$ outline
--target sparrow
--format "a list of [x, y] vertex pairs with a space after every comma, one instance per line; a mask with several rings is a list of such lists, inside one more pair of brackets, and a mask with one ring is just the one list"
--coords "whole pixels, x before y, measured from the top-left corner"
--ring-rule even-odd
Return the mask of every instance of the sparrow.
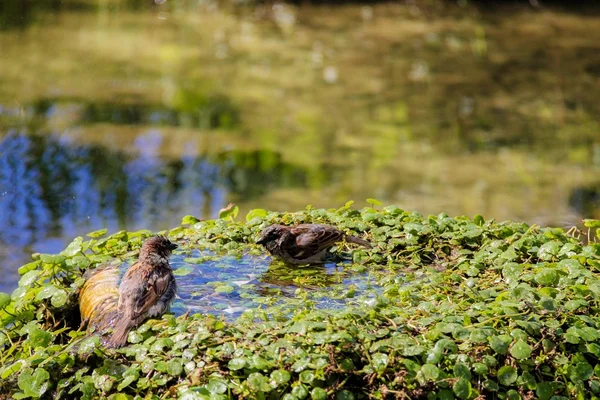
[[144, 242], [137, 262], [131, 266], [125, 274], [119, 286], [118, 292], [117, 315], [114, 321], [114, 328], [112, 334], [108, 339], [106, 343], [108, 347], [119, 347], [126, 344], [129, 331], [138, 326], [148, 318], [159, 317], [168, 311], [176, 293], [176, 282], [169, 261], [169, 257], [178, 246], [163, 236], [154, 236]]
[[82, 322], [82, 327], [87, 325], [88, 334], [97, 333], [104, 335], [113, 324], [118, 314], [117, 309], [119, 294], [119, 265], [116, 261], [87, 271], [82, 275], [85, 280], [84, 284], [79, 292], [79, 305]]
[[262, 231], [261, 236], [256, 243], [264, 246], [269, 252], [273, 256], [290, 264], [321, 264], [325, 262], [325, 257], [327, 250], [337, 242], [344, 240], [370, 248], [372, 247], [369, 242], [360, 238], [346, 234], [332, 226], [323, 224], [302, 224], [291, 227], [282, 225], [275, 224], [267, 227]]

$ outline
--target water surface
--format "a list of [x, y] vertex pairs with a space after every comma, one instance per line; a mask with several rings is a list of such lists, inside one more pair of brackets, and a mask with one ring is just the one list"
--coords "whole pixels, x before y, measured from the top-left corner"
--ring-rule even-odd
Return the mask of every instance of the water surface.
[[506, 4], [489, 9], [483, 5], [462, 7], [442, 2], [296, 6], [282, 3], [244, 7], [204, 1], [175, 2], [67, 0], [7, 3], [0, 4], [0, 251], [1, 291], [16, 287], [17, 269], [34, 252], [58, 252], [75, 236], [99, 229], [166, 229], [177, 225], [185, 214], [211, 219], [230, 201], [240, 205], [242, 215], [249, 209], [297, 210], [306, 207], [337, 207], [352, 199], [361, 207], [369, 196], [426, 214], [475, 215], [566, 227], [600, 215], [600, 45], [593, 32], [600, 32], [600, 9], [592, 3], [575, 9]]

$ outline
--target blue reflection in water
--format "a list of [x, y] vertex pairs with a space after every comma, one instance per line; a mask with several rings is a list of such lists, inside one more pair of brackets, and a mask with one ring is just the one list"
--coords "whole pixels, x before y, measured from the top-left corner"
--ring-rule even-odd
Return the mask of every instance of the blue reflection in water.
[[[174, 270], [186, 270], [186, 276], [176, 276], [178, 288], [177, 297], [171, 311], [178, 316], [185, 313], [209, 313], [223, 316], [227, 319], [235, 319], [247, 309], [260, 307], [260, 302], [254, 302], [255, 299], [265, 296], [295, 297], [296, 289], [301, 288], [313, 291], [325, 291], [327, 296], [313, 298], [316, 308], [339, 309], [346, 305], [346, 300], [331, 299], [331, 288], [337, 284], [347, 288], [352, 284], [359, 294], [368, 288], [378, 290], [373, 284], [368, 284], [368, 272], [354, 273], [332, 263], [315, 267], [291, 267], [278, 263], [273, 263], [270, 257], [247, 254], [239, 258], [225, 255], [215, 258], [214, 253], [209, 251], [194, 250], [190, 252], [174, 254], [171, 258], [171, 264]], [[122, 275], [135, 260], [120, 266]]]
[[11, 131], [0, 143], [0, 269], [4, 275], [0, 282], [0, 291], [11, 291], [18, 280], [17, 267], [29, 260], [32, 252], [58, 252], [74, 237], [98, 229], [106, 228], [111, 232], [121, 229], [134, 230], [141, 228], [159, 230], [178, 225], [183, 215], [190, 214], [214, 218], [226, 200], [227, 182], [221, 167], [199, 157], [185, 157], [180, 160], [166, 160], [158, 156], [161, 137], [158, 131], [150, 131], [138, 138], [140, 154], [134, 157], [108, 151], [100, 146], [76, 146], [54, 136], [29, 136]]

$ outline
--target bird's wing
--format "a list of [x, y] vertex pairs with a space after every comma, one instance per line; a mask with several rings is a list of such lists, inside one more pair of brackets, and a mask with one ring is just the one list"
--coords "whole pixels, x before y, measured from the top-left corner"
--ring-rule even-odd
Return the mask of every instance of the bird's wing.
[[339, 241], [343, 238], [344, 234], [336, 228], [330, 226], [317, 224], [301, 224], [291, 229], [291, 233], [295, 238], [294, 254], [290, 253], [293, 257], [304, 259], [316, 254], [323, 250], [332, 246], [335, 242]]
[[127, 272], [134, 271], [131, 273], [139, 274], [140, 276], [138, 281], [145, 282], [145, 285], [138, 285], [136, 294], [132, 299], [132, 318], [136, 318], [146, 313], [160, 298], [164, 294], [168, 287], [171, 277], [169, 273], [157, 271], [156, 269], [151, 269], [141, 268], [136, 271], [132, 268]]

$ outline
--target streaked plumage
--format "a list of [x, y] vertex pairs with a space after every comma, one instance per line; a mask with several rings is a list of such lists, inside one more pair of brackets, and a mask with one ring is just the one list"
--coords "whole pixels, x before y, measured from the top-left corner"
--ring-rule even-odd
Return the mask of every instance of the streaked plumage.
[[147, 318], [158, 317], [168, 311], [176, 293], [176, 282], [169, 263], [169, 256], [177, 246], [161, 235], [146, 240], [142, 247], [138, 261], [128, 269], [119, 287], [118, 314], [113, 332], [107, 343], [110, 347], [118, 347], [126, 344], [129, 331], [139, 325]]
[[105, 344], [110, 347], [119, 347], [126, 344], [129, 331], [139, 325], [147, 318], [158, 317], [168, 311], [176, 292], [176, 283], [168, 259], [172, 252], [177, 246], [161, 235], [147, 239], [143, 244], [137, 262], [130, 267], [119, 284], [119, 270], [114, 264], [91, 270], [84, 275], [86, 281], [79, 294], [79, 302], [82, 320], [88, 323], [88, 331], [102, 334]]
[[260, 239], [255, 243], [264, 245], [271, 255], [284, 261], [291, 264], [318, 264], [323, 263], [327, 250], [337, 242], [344, 240], [348, 242], [357, 244], [371, 248], [370, 242], [360, 238], [346, 234], [332, 226], [323, 224], [302, 224], [291, 227], [282, 225], [275, 224], [267, 227], [262, 231]]

